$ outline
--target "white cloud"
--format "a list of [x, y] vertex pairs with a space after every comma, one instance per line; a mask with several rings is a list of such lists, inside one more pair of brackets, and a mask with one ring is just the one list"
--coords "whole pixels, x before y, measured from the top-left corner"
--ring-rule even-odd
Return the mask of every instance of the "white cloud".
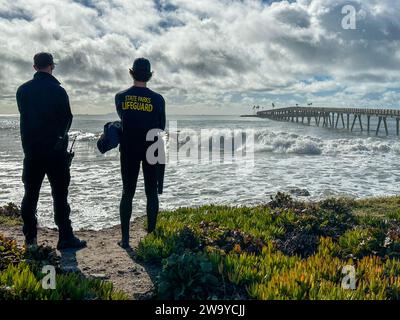
[[[155, 74], [150, 86], [165, 95], [169, 108], [196, 113], [203, 107], [229, 112], [236, 108], [246, 109], [248, 102], [259, 101], [268, 105], [273, 101], [299, 102], [312, 101], [321, 105], [365, 105], [384, 104], [389, 107], [396, 107], [400, 80], [400, 2], [395, 0], [367, 1], [318, 0], [278, 1], [268, 4], [257, 1], [211, 0], [198, 1], [192, 0], [123, 1], [83, 0], [79, 1], [65, 0], [0, 0], [0, 112], [16, 112], [14, 94], [18, 85], [32, 77], [32, 57], [37, 51], [52, 51], [59, 63], [55, 74], [69, 92], [74, 111], [83, 113], [112, 112], [114, 93], [129, 86], [131, 82], [127, 70], [135, 57], [146, 56], [151, 60]], [[357, 30], [342, 30], [341, 25], [341, 8], [350, 2], [357, 10]], [[373, 92], [379, 99], [371, 99]]]

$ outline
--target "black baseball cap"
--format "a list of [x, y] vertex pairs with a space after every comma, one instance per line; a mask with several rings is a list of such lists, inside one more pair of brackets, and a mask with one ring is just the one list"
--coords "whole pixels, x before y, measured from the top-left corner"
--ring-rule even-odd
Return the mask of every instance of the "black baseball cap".
[[34, 57], [34, 64], [37, 68], [42, 69], [55, 64], [54, 61], [53, 57], [50, 53], [44, 52], [39, 52], [41, 53], [37, 53]]
[[146, 82], [150, 80], [152, 76], [151, 65], [149, 60], [145, 58], [136, 58], [134, 62], [131, 71], [133, 76], [135, 80]]
[[147, 74], [151, 73], [151, 65], [149, 60], [145, 58], [138, 58], [134, 61], [132, 69], [139, 72], [147, 73]]

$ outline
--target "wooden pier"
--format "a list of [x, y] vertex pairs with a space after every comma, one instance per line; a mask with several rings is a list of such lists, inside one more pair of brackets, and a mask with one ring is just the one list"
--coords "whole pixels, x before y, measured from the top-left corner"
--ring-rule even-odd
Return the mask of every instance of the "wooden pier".
[[[357, 127], [363, 132], [364, 131], [370, 133], [372, 130], [377, 136], [383, 126], [386, 135], [389, 135], [389, 131], [387, 122], [388, 118], [392, 118], [396, 120], [396, 133], [398, 137], [400, 134], [400, 110], [388, 109], [368, 109], [346, 108], [325, 108], [303, 107], [287, 107], [289, 108], [284, 108], [260, 111], [254, 116], [261, 118], [267, 118], [273, 120], [301, 123], [307, 125], [314, 125], [328, 128], [345, 129], [352, 131]], [[372, 128], [371, 123], [371, 118], [373, 117], [377, 119], [377, 124], [375, 128]], [[366, 122], [362, 122], [364, 118]]]

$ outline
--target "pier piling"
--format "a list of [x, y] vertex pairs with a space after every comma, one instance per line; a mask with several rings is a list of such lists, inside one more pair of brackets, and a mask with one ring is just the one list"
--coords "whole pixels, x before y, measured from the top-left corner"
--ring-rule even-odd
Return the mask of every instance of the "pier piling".
[[[388, 118], [394, 118], [396, 122], [396, 135], [400, 137], [400, 110], [392, 109], [378, 109], [342, 108], [325, 108], [303, 107], [290, 107], [284, 108], [270, 110], [266, 110], [258, 112], [253, 116], [261, 118], [267, 118], [273, 120], [280, 121], [295, 122], [310, 126], [313, 122], [318, 127], [334, 128], [338, 129], [340, 118], [342, 123], [343, 128], [353, 132], [355, 128], [357, 120], [362, 133], [364, 128], [362, 119], [366, 116], [366, 130], [369, 134], [373, 128], [371, 126], [371, 118], [376, 117], [378, 121], [376, 129], [376, 135], [379, 135], [381, 126], [383, 121], [386, 136], [389, 135], [389, 130], [387, 122]], [[351, 125], [350, 124], [350, 117], [353, 117]], [[346, 115], [346, 120], [345, 122], [344, 115]]]

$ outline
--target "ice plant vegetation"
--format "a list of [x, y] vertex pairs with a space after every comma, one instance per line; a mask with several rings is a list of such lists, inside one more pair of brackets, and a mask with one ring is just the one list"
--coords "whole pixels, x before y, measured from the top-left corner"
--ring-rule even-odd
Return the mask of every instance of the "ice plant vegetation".
[[[400, 293], [400, 197], [353, 201], [349, 199], [330, 199], [315, 203], [306, 203], [295, 201], [288, 196], [280, 193], [267, 205], [254, 207], [205, 206], [197, 208], [185, 208], [161, 213], [157, 230], [143, 239], [139, 245], [138, 256], [145, 261], [162, 262], [163, 267], [158, 279], [156, 294], [161, 299], [355, 299], [400, 299]], [[356, 281], [355, 290], [347, 289], [342, 286], [344, 266], [354, 266]]]
[[[182, 208], [161, 213], [157, 229], [142, 240], [136, 250], [138, 259], [161, 266], [153, 297], [161, 299], [347, 299], [365, 300], [374, 299], [391, 300], [400, 299], [400, 197], [359, 200], [343, 199], [328, 199], [316, 203], [295, 201], [290, 196], [278, 193], [268, 204], [254, 207], [206, 206], [195, 208]], [[115, 290], [110, 283], [60, 271], [58, 258], [53, 249], [44, 246], [30, 252], [18, 247], [15, 241], [0, 236], [0, 299], [126, 299], [125, 295]], [[57, 290], [44, 290], [41, 285], [43, 264], [57, 266]], [[3, 225], [18, 223], [18, 208], [10, 204], [2, 208], [0, 216], [4, 217]], [[353, 290], [343, 286], [344, 270], [355, 270], [355, 285]]]

